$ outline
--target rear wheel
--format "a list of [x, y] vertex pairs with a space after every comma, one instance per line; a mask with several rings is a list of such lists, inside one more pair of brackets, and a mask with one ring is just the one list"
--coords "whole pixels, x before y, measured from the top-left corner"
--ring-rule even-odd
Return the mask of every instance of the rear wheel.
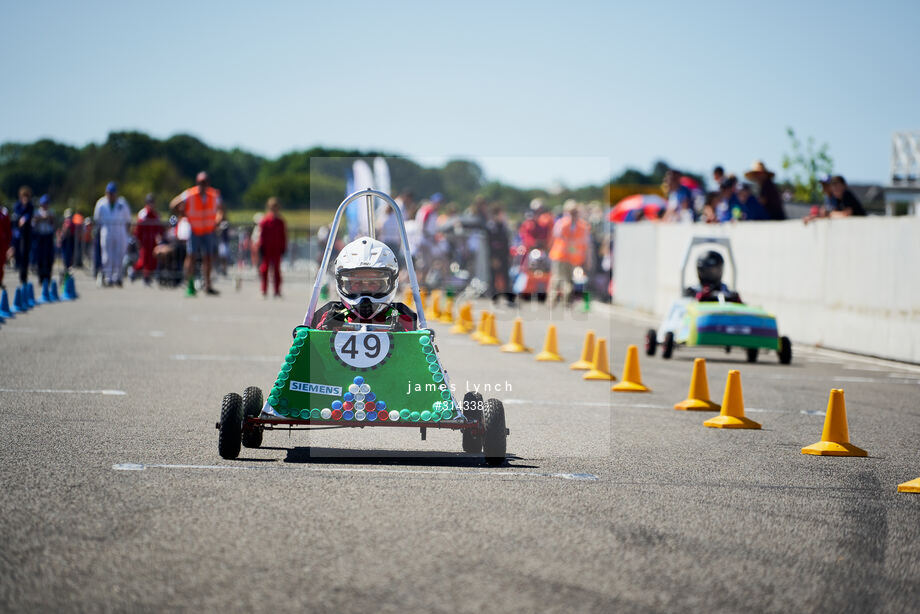
[[490, 399], [485, 402], [483, 413], [483, 425], [484, 429], [483, 444], [483, 450], [486, 462], [490, 465], [500, 465], [505, 462], [507, 432], [503, 404], [498, 399]]
[[788, 337], [784, 336], [780, 338], [779, 359], [780, 363], [786, 365], [791, 363], [792, 357], [792, 349], [791, 342]]
[[227, 459], [236, 459], [239, 455], [241, 446], [243, 411], [243, 401], [239, 394], [229, 392], [223, 399], [219, 424], [219, 438], [218, 445], [220, 457]]
[[[259, 417], [263, 404], [262, 392], [260, 388], [253, 386], [245, 388], [242, 399], [243, 405], [243, 413], [244, 417]], [[249, 448], [257, 448], [261, 445], [263, 437], [263, 429], [259, 426], [251, 426], [242, 430], [242, 446]]]
[[759, 350], [758, 348], [746, 348], [747, 362], [751, 363], [755, 363], [757, 361]]
[[662, 357], [666, 359], [671, 359], [675, 345], [674, 336], [673, 332], [667, 332], [664, 339], [663, 343], [662, 352]]
[[[475, 392], [468, 392], [464, 395], [462, 407], [465, 416], [474, 421], [481, 422], [481, 418], [484, 406], [482, 394]], [[473, 430], [468, 430], [464, 429], [462, 432], [462, 445], [464, 452], [478, 454], [482, 452], [483, 444], [483, 439], [481, 433]]]
[[648, 329], [646, 336], [646, 345], [645, 343], [646, 354], [649, 356], [654, 356], [657, 348], [657, 331], [653, 329]]

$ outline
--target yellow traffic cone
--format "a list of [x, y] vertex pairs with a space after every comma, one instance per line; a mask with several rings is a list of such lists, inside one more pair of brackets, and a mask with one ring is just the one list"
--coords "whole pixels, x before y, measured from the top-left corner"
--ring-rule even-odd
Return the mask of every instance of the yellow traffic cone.
[[706, 370], [706, 363], [704, 358], [696, 358], [693, 367], [690, 386], [687, 399], [674, 405], [675, 410], [689, 410], [720, 411], [720, 406], [710, 400], [707, 375]]
[[475, 341], [479, 342], [486, 333], [488, 325], [488, 316], [489, 312], [484, 310], [480, 315], [480, 320], [478, 325], [475, 331], [471, 334], [471, 338]]
[[628, 348], [621, 377], [622, 381], [611, 388], [612, 391], [623, 392], [650, 392], [650, 389], [643, 384], [641, 380], [641, 374], [637, 346], [631, 344]]
[[707, 420], [703, 423], [705, 427], [743, 429], [761, 429], [760, 424], [745, 417], [744, 412], [743, 392], [742, 390], [740, 372], [736, 370], [729, 370], [721, 407], [720, 415]]
[[557, 331], [556, 326], [552, 324], [548, 327], [543, 349], [535, 358], [538, 361], [564, 361], [563, 357], [558, 353], [557, 336]]
[[431, 292], [430, 299], [430, 311], [426, 313], [428, 319], [435, 321], [439, 321], [441, 314], [440, 305], [441, 291], [436, 289]]
[[523, 330], [523, 323], [521, 318], [518, 317], [514, 319], [511, 337], [509, 342], [500, 348], [502, 352], [511, 353], [525, 353], [532, 352], [532, 349], [524, 345]]
[[500, 345], [501, 343], [497, 336], [497, 332], [495, 320], [495, 315], [489, 311], [485, 331], [480, 339], [479, 343], [483, 345]]
[[583, 375], [583, 379], [588, 380], [616, 381], [615, 376], [610, 372], [607, 351], [607, 343], [605, 338], [599, 338], [595, 344], [594, 358], [591, 369]]
[[411, 288], [408, 288], [405, 293], [404, 304], [412, 310], [414, 305], [414, 300]]
[[465, 303], [459, 308], [457, 320], [455, 324], [450, 331], [453, 334], [464, 334], [469, 333], [473, 328], [472, 317], [471, 313], [473, 309], [469, 303]]
[[580, 359], [570, 365], [570, 369], [575, 370], [590, 370], [592, 367], [592, 362], [595, 346], [595, 332], [589, 330], [586, 334]]
[[453, 316], [454, 302], [453, 298], [448, 297], [446, 301], [445, 308], [441, 313], [439, 320], [443, 323], [448, 324], [453, 324], [454, 320]]
[[920, 478], [912, 480], [899, 484], [897, 491], [899, 492], [916, 493], [920, 493]]
[[821, 441], [801, 449], [803, 454], [837, 456], [855, 456], [864, 457], [868, 455], [866, 451], [849, 443], [848, 427], [843, 389], [832, 389], [829, 397]]

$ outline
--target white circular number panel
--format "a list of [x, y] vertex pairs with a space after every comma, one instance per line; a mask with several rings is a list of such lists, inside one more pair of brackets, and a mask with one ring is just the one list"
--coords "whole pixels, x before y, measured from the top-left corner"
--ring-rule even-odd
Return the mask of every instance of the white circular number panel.
[[390, 352], [390, 337], [387, 332], [341, 331], [336, 333], [333, 339], [333, 348], [339, 360], [350, 367], [357, 369], [367, 369], [375, 367], [386, 360]]

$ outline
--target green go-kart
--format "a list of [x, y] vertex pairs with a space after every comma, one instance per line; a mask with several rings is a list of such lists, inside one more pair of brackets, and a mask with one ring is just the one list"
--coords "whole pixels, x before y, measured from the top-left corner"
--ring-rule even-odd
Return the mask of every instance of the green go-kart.
[[223, 397], [219, 423], [218, 452], [225, 459], [236, 459], [242, 447], [259, 448], [266, 430], [302, 430], [336, 428], [395, 427], [419, 428], [423, 441], [429, 428], [452, 429], [462, 432], [462, 450], [472, 454], [483, 454], [487, 463], [495, 465], [505, 462], [507, 430], [503, 406], [499, 399], [484, 400], [480, 394], [468, 391], [459, 404], [440, 359], [434, 332], [428, 328], [424, 313], [418, 311], [418, 330], [397, 331], [380, 324], [351, 325], [335, 331], [310, 328], [341, 217], [349, 203], [364, 197], [367, 203], [370, 236], [373, 237], [374, 198], [389, 203], [399, 223], [404, 255], [415, 304], [421, 305], [414, 268], [406, 247], [408, 242], [400, 210], [388, 195], [372, 190], [364, 190], [350, 195], [341, 203], [336, 212], [303, 325], [295, 328], [293, 342], [265, 401], [260, 387], [250, 386], [241, 394], [229, 393]]
[[[660, 345], [662, 358], [669, 359], [677, 347], [693, 347], [706, 346], [721, 347], [728, 351], [735, 347], [743, 348], [748, 362], [756, 362], [761, 351], [776, 351], [780, 364], [789, 364], [792, 359], [792, 346], [788, 337], [779, 335], [775, 316], [761, 308], [741, 303], [719, 291], [711, 300], [697, 300], [686, 295], [673, 302], [660, 328], [647, 330], [645, 347], [647, 355], [653, 356]], [[681, 287], [685, 282], [687, 268], [693, 248], [698, 245], [718, 246], [726, 253], [732, 272], [732, 289], [737, 287], [737, 276], [735, 263], [729, 239], [720, 237], [693, 237], [687, 246], [681, 268]]]

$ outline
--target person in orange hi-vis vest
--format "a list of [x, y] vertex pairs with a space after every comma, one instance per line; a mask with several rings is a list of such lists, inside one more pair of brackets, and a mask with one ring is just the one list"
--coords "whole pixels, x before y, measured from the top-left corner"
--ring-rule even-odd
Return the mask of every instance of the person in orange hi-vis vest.
[[549, 256], [551, 263], [551, 280], [549, 292], [550, 308], [554, 306], [557, 300], [557, 293], [560, 293], [563, 304], [567, 304], [572, 288], [572, 281], [574, 273], [576, 267], [583, 267], [587, 264], [589, 243], [589, 225], [579, 217], [578, 207], [576, 201], [569, 199], [564, 205], [564, 214], [553, 226], [551, 245]]
[[186, 189], [170, 201], [170, 210], [186, 217], [191, 228], [191, 235], [188, 241], [185, 265], [188, 286], [186, 296], [195, 296], [194, 275], [194, 263], [197, 256], [201, 255], [205, 290], [210, 296], [219, 294], [211, 285], [211, 270], [212, 260], [217, 251], [216, 228], [223, 218], [223, 206], [219, 191], [210, 186], [208, 174], [202, 170], [196, 177], [196, 186]]

